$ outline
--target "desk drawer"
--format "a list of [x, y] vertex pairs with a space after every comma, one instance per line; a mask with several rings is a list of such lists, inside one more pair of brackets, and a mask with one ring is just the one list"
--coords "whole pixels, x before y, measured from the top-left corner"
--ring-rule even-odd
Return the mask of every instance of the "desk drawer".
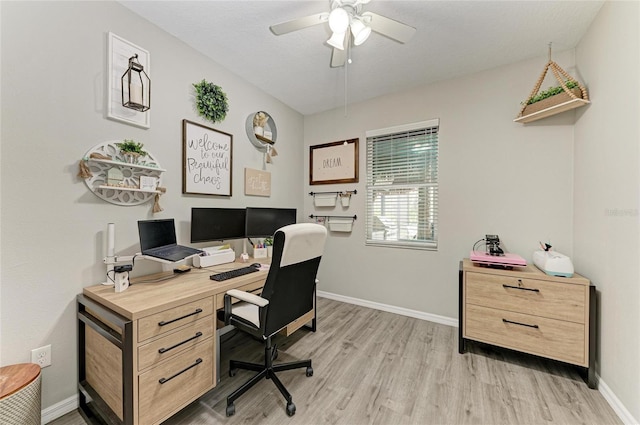
[[143, 370], [163, 360], [171, 357], [213, 336], [213, 316], [208, 316], [190, 324], [179, 330], [147, 344], [138, 347], [138, 370]]
[[[254, 293], [257, 295], [260, 295], [265, 282], [264, 280], [260, 280], [252, 283], [235, 288], [236, 289], [247, 292]], [[216, 310], [224, 309], [224, 293], [222, 293], [217, 295], [216, 300]], [[240, 301], [235, 299], [231, 302], [235, 303]]]
[[538, 316], [584, 324], [586, 311], [586, 300], [588, 287], [582, 285], [553, 282], [531, 279], [467, 272], [465, 293], [466, 303]]
[[213, 387], [215, 382], [213, 361], [214, 355], [214, 343], [212, 338], [192, 347], [180, 354], [139, 375], [139, 389], [138, 393], [139, 405], [139, 424], [156, 424], [165, 419]]
[[199, 319], [212, 314], [213, 310], [213, 297], [207, 297], [200, 300], [169, 309], [153, 315], [142, 318], [138, 321], [138, 342], [144, 341], [152, 337], [160, 335], [175, 329], [186, 324], [194, 322]]
[[583, 366], [588, 366], [588, 360], [586, 355], [585, 332], [584, 325], [575, 323], [533, 316], [467, 304], [465, 315], [465, 337], [484, 342], [512, 349]]

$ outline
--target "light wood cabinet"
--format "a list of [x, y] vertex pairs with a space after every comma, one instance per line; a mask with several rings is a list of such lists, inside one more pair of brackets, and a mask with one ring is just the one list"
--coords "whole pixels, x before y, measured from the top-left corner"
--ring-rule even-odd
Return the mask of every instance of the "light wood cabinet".
[[556, 277], [547, 275], [531, 265], [511, 270], [489, 268], [473, 264], [469, 259], [461, 261], [459, 276], [459, 353], [465, 353], [467, 341], [476, 341], [565, 362], [581, 367], [586, 374], [586, 381], [590, 388], [595, 388], [595, 287], [585, 278], [576, 274], [570, 278]]

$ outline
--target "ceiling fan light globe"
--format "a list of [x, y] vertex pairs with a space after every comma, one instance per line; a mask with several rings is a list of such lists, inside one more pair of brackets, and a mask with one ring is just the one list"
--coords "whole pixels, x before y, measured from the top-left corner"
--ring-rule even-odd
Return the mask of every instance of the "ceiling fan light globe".
[[345, 32], [334, 32], [330, 39], [326, 41], [329, 45], [340, 50], [344, 50], [344, 42], [346, 34], [346, 30]]
[[336, 8], [332, 10], [329, 16], [329, 25], [334, 34], [337, 32], [342, 33], [346, 32], [349, 26], [349, 16], [348, 12], [344, 9], [340, 7], [336, 7]]
[[362, 44], [367, 40], [371, 33], [371, 28], [363, 23], [360, 19], [353, 19], [351, 25], [351, 31], [353, 35], [353, 39], [354, 45], [358, 46]]

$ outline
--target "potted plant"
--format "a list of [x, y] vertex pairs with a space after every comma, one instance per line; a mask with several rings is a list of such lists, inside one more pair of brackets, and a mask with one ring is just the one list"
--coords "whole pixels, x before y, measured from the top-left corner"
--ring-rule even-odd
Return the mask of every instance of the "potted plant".
[[273, 239], [272, 237], [268, 237], [264, 239], [264, 244], [267, 249], [267, 255], [268, 257], [272, 257], [273, 245]]
[[132, 163], [137, 163], [139, 158], [147, 155], [147, 152], [143, 150], [143, 143], [136, 142], [129, 139], [125, 139], [124, 141], [116, 144], [122, 154], [124, 158], [125, 162]]
[[[564, 90], [562, 86], [556, 86], [554, 87], [550, 87], [546, 90], [541, 91], [534, 95], [524, 102], [525, 107], [521, 115], [525, 116], [562, 103], [570, 101], [573, 98]], [[571, 80], [566, 80], [565, 83], [566, 87], [579, 99], [583, 99], [582, 91], [578, 83]]]

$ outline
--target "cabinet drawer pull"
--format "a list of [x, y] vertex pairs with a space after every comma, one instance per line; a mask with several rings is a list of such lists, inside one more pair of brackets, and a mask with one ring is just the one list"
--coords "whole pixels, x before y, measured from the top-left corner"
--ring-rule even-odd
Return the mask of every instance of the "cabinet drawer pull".
[[202, 312], [203, 310], [200, 308], [198, 308], [193, 312], [185, 315], [168, 321], [164, 321], [158, 322], [158, 326], [164, 326], [177, 321], [197, 314]]
[[503, 284], [502, 286], [505, 288], [515, 289], [528, 291], [535, 292], [540, 292], [540, 290], [539, 289], [531, 288], [527, 288], [509, 285]]
[[168, 378], [163, 378], [159, 379], [159, 384], [163, 384], [171, 380], [185, 372], [201, 363], [202, 363], [203, 359], [199, 358], [195, 361], [195, 363], [189, 366], [173, 375]]
[[195, 335], [170, 347], [166, 348], [161, 348], [157, 351], [161, 354], [162, 354], [173, 349], [178, 347], [201, 336], [202, 336], [202, 332], [197, 332]]
[[503, 318], [502, 320], [504, 323], [508, 323], [517, 325], [529, 327], [538, 329], [539, 327], [538, 325], [534, 325], [517, 322], [508, 320]]

